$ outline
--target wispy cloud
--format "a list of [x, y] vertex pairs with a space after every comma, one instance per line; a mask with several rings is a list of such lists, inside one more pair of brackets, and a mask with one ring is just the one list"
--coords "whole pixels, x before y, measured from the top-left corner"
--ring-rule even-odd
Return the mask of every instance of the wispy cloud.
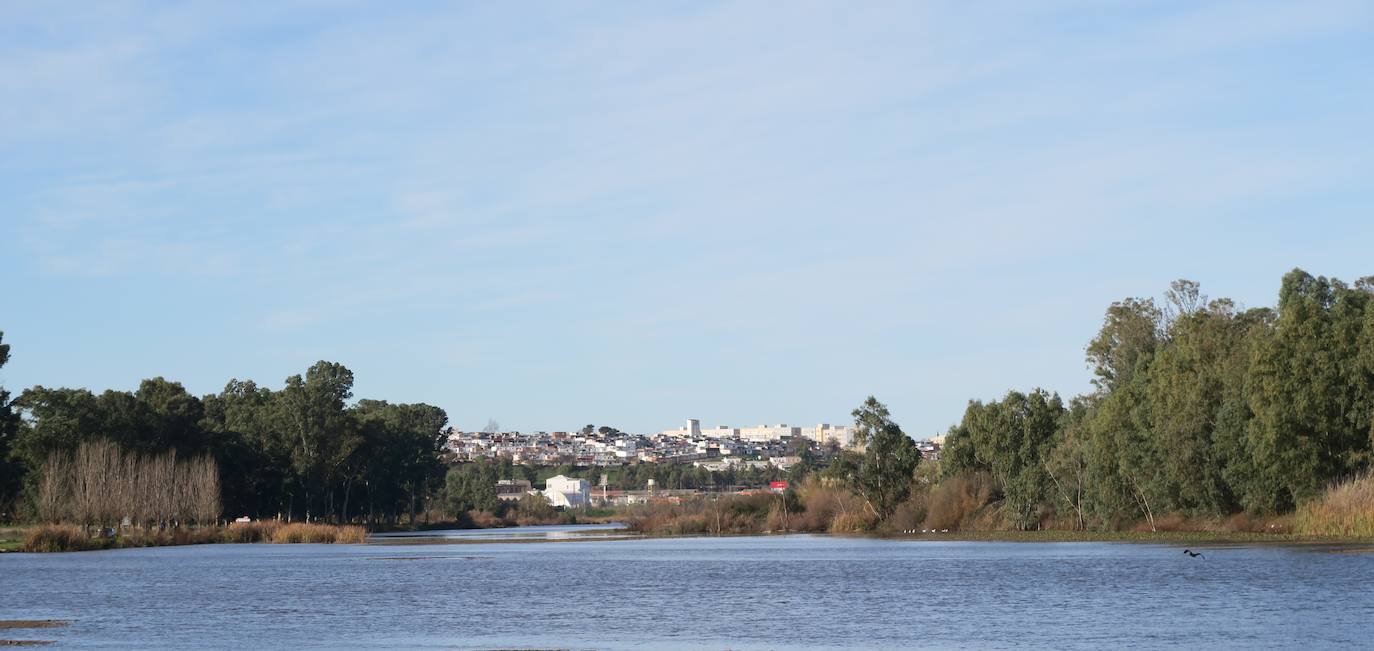
[[[557, 427], [569, 410], [624, 413], [622, 426], [650, 428], [681, 411], [684, 393], [723, 420], [837, 419], [854, 397], [877, 391], [927, 433], [956, 418], [962, 400], [1030, 382], [1070, 391], [1086, 384], [1080, 353], [1104, 301], [1173, 275], [1210, 271], [1238, 287], [1213, 289], [1261, 304], [1290, 260], [1216, 253], [1216, 238], [1237, 249], [1287, 240], [1299, 251], [1342, 250], [1351, 238], [1292, 240], [1283, 217], [1296, 205], [1333, 232], [1363, 228], [1350, 211], [1367, 200], [1374, 92], [1362, 73], [1374, 59], [1370, 6], [1356, 2], [1092, 3], [798, 3], [717, 2], [676, 5], [310, 5], [28, 5], [0, 8], [0, 223], [0, 273], [19, 278], [29, 301], [115, 285], [127, 300], [172, 305], [156, 288], [176, 285], [216, 322], [196, 322], [207, 340], [232, 341], [223, 354], [273, 379], [301, 357], [345, 351], [375, 368], [392, 398], [434, 400], [458, 414], [529, 413], [519, 427]], [[405, 380], [407, 364], [432, 370], [437, 358], [489, 376], [479, 388], [449, 379]], [[203, 389], [218, 389], [224, 367], [166, 369]], [[31, 329], [71, 315], [54, 306], [27, 321]], [[192, 310], [164, 309], [160, 319], [191, 319]], [[1235, 227], [1246, 219], [1264, 220], [1270, 232]], [[160, 345], [124, 331], [133, 349]], [[860, 375], [843, 369], [849, 359], [867, 360]], [[594, 368], [599, 382], [575, 381]]]

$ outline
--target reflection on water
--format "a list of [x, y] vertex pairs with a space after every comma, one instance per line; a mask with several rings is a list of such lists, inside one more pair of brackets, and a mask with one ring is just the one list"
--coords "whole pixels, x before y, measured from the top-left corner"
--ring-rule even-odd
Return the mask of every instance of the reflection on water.
[[368, 541], [374, 544], [393, 544], [423, 542], [484, 542], [507, 541], [619, 539], [628, 536], [624, 523], [614, 522], [602, 524], [550, 525], [487, 529], [460, 529], [413, 531], [373, 534]]
[[[66, 647], [178, 648], [529, 648], [616, 649], [1082, 648], [1355, 648], [1368, 646], [1374, 613], [1374, 555], [1317, 553], [1320, 547], [1207, 547], [1205, 559], [1188, 558], [1175, 546], [1089, 543], [997, 543], [788, 536], [678, 539], [590, 540], [563, 544], [468, 541], [451, 545], [372, 544], [368, 545], [222, 545], [42, 555], [0, 554], [0, 619], [69, 619], [73, 625], [41, 632]], [[452, 534], [463, 539], [494, 534], [468, 531]]]

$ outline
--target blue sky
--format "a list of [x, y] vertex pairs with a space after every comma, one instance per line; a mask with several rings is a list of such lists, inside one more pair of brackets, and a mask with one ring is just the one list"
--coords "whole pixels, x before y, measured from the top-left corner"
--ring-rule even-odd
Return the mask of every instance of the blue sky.
[[7, 3], [0, 11], [0, 327], [15, 354], [0, 379], [12, 392], [34, 384], [126, 389], [161, 374], [202, 395], [242, 377], [273, 387], [322, 358], [354, 369], [356, 396], [439, 404], [458, 427], [479, 428], [491, 417], [510, 429], [568, 429], [590, 422], [653, 432], [694, 416], [709, 424], [840, 422], [869, 393], [886, 402], [909, 434], [924, 438], [957, 422], [967, 401], [1038, 386], [1072, 395], [1090, 386], [1082, 351], [1112, 299], [1156, 295], [1179, 276], [1250, 306], [1273, 304], [1281, 274], [1295, 266], [1349, 280], [1374, 272], [1374, 8], [1361, 2], [790, 3], [469, 3], [75, 3]]

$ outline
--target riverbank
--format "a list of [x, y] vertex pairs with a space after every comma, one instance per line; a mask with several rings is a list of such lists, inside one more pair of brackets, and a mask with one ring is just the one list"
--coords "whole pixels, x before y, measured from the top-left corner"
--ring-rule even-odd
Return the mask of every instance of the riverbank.
[[872, 531], [864, 532], [812, 532], [798, 531], [698, 533], [643, 533], [613, 539], [656, 539], [732, 537], [741, 538], [798, 535], [827, 536], [846, 538], [917, 542], [1001, 542], [1024, 543], [1124, 543], [1214, 546], [1237, 545], [1332, 545], [1360, 547], [1359, 551], [1374, 552], [1374, 537], [1336, 537], [1290, 534], [1278, 534], [1243, 532], [1197, 531], [1161, 531], [1157, 532], [1039, 530], [1035, 531], [960, 531], [908, 534]]
[[1095, 531], [1039, 530], [1035, 531], [958, 531], [934, 533], [900, 534], [874, 532], [864, 535], [868, 537], [896, 540], [1016, 542], [1111, 542], [1212, 545], [1239, 544], [1339, 544], [1374, 545], [1374, 537], [1360, 537], [1320, 536], [1289, 533], [1271, 533], [1224, 531]]
[[247, 523], [234, 523], [224, 527], [209, 527], [166, 529], [126, 529], [112, 535], [92, 534], [86, 527], [61, 524], [7, 529], [9, 536], [23, 535], [19, 540], [6, 540], [0, 551], [39, 552], [63, 552], [205, 544], [258, 543], [288, 544], [305, 543], [330, 544], [358, 544], [366, 542], [368, 532], [360, 526], [310, 523], [290, 523], [275, 521], [260, 521]]
[[371, 533], [394, 533], [451, 530], [470, 530], [505, 529], [532, 526], [573, 525], [584, 524], [605, 524], [622, 521], [623, 517], [619, 509], [609, 508], [598, 508], [573, 511], [559, 511], [553, 516], [540, 518], [522, 517], [512, 515], [500, 516], [484, 511], [470, 511], [461, 519], [438, 519], [412, 524], [390, 524], [379, 523], [368, 528]]

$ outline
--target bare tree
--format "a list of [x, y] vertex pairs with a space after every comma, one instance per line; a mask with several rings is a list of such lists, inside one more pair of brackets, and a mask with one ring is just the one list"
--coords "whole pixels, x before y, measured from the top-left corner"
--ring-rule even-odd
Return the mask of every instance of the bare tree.
[[203, 455], [191, 461], [191, 486], [193, 493], [191, 504], [193, 517], [203, 527], [216, 522], [222, 510], [220, 481], [217, 465], [210, 455]]
[[52, 453], [48, 457], [43, 467], [39, 480], [36, 506], [40, 519], [53, 523], [61, 522], [69, 516], [71, 476], [71, 460], [64, 454]]
[[215, 524], [221, 511], [221, 486], [217, 464], [209, 454], [178, 462], [175, 450], [150, 457], [125, 452], [108, 440], [82, 442], [72, 458], [57, 452], [49, 456], [40, 475], [36, 505], [41, 518], [54, 522], [68, 520], [87, 526], [122, 526], [126, 519], [147, 529], [173, 527], [194, 521], [203, 526]]

